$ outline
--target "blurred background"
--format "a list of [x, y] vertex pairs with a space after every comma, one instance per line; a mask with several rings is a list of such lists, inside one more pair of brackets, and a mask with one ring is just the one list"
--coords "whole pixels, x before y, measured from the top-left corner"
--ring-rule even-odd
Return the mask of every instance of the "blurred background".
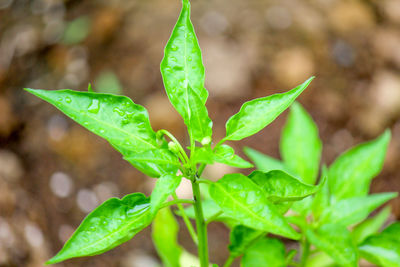
[[[183, 121], [170, 105], [163, 88], [159, 67], [165, 45], [180, 11], [180, 0], [85, 0], [0, 0], [0, 266], [43, 266], [44, 261], [58, 251], [87, 213], [108, 198], [138, 191], [150, 193], [155, 181], [137, 171], [104, 141], [67, 118], [52, 106], [24, 92], [21, 88], [65, 89], [86, 90], [89, 82], [96, 91], [124, 94], [148, 108], [153, 129], [167, 128], [183, 142], [187, 142]], [[206, 86], [210, 93], [207, 106], [214, 123], [214, 139], [223, 138], [225, 121], [238, 110], [244, 101], [290, 89], [313, 75], [317, 77], [299, 100], [316, 120], [324, 146], [322, 162], [329, 164], [343, 151], [356, 144], [374, 138], [387, 128], [392, 130], [392, 139], [383, 171], [373, 183], [372, 192], [400, 191], [400, 0], [192, 0], [192, 19], [202, 48], [206, 72]], [[159, 262], [147, 228], [131, 241], [101, 256], [68, 261], [57, 266], [118, 266], [129, 267], [156, 266]], [[256, 135], [241, 142], [231, 143], [239, 154], [245, 144], [278, 158], [280, 132], [286, 117], [285, 113], [271, 125]], [[223, 225], [211, 223], [209, 231], [212, 262], [222, 263], [227, 255], [228, 231]], [[221, 165], [213, 165], [206, 168], [206, 176], [218, 178], [224, 173], [237, 170]], [[181, 223], [180, 243], [195, 254], [195, 248]], [[400, 198], [391, 201], [393, 218], [400, 218]], [[179, 189], [181, 194], [190, 194], [190, 186]]]

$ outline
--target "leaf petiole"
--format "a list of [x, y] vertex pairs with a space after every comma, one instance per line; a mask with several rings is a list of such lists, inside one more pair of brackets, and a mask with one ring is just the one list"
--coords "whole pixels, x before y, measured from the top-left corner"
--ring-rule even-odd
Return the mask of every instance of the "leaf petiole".
[[171, 133], [164, 129], [162, 129], [158, 131], [157, 134], [160, 133], [169, 137], [178, 147], [180, 153], [178, 155], [180, 158], [183, 164], [190, 164], [190, 161], [186, 153], [183, 148], [179, 142]]
[[199, 183], [212, 184], [213, 182], [209, 180], [201, 178], [196, 181]]
[[[181, 203], [176, 203], [177, 206], [185, 223], [191, 237], [193, 241], [197, 246], [198, 243], [198, 238], [196, 233], [190, 220], [186, 214], [184, 209]], [[174, 200], [178, 200], [176, 193], [173, 193], [172, 195], [174, 199]], [[194, 204], [194, 201], [193, 202]]]
[[168, 207], [173, 205], [184, 204], [182, 203], [190, 204], [194, 204], [194, 201], [189, 199], [174, 199], [176, 200], [169, 201], [163, 204], [160, 208], [163, 208]]
[[206, 224], [208, 224], [215, 220], [217, 218], [224, 213], [221, 211], [217, 213], [206, 220]]

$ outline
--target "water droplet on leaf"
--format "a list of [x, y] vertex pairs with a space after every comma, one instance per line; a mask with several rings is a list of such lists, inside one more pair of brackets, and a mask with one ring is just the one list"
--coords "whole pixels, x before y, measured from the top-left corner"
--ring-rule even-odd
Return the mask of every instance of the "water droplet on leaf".
[[88, 111], [92, 113], [97, 114], [99, 112], [100, 108], [100, 101], [97, 99], [93, 99], [91, 103], [88, 108]]
[[71, 103], [72, 101], [70, 97], [66, 97], [65, 100], [66, 103]]

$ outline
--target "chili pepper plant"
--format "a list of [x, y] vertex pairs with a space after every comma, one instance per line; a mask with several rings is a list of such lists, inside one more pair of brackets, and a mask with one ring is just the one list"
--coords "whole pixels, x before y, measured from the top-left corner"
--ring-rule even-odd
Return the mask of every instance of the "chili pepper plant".
[[[183, 266], [210, 266], [207, 233], [207, 227], [210, 222], [216, 221], [226, 224], [231, 230], [229, 249], [230, 255], [223, 266], [228, 267], [241, 256], [241, 266], [357, 266], [360, 255], [373, 263], [384, 266], [400, 266], [400, 223], [395, 223], [378, 233], [390, 213], [388, 209], [384, 209], [374, 217], [367, 219], [368, 214], [387, 201], [396, 197], [397, 193], [384, 193], [368, 195], [369, 186], [372, 179], [381, 170], [390, 136], [389, 130], [375, 140], [351, 149], [343, 154], [328, 168], [323, 168], [319, 183], [316, 184], [320, 164], [321, 142], [318, 137], [318, 130], [311, 118], [297, 102], [293, 105], [281, 138], [281, 152], [283, 161], [276, 160], [249, 148], [245, 151], [259, 169], [247, 175], [239, 173], [229, 174], [209, 180], [202, 176], [205, 167], [216, 162], [240, 168], [253, 168], [252, 164], [236, 154], [226, 141], [238, 141], [255, 134], [265, 127], [290, 106], [312, 81], [312, 77], [297, 87], [284, 93], [258, 98], [244, 103], [238, 112], [229, 118], [226, 124], [226, 136], [215, 142], [212, 135], [212, 123], [205, 104], [209, 95], [204, 85], [205, 72], [201, 52], [190, 17], [190, 4], [188, 0], [183, 0], [181, 12], [167, 45], [160, 67], [166, 93], [172, 105], [182, 117], [188, 131], [189, 143], [181, 144], [171, 133], [164, 129], [153, 131], [146, 108], [123, 96], [86, 91], [25, 89], [31, 93], [48, 102], [90, 131], [105, 139], [133, 166], [148, 176], [158, 179], [150, 196], [139, 192], [128, 194], [121, 199], [111, 198], [100, 205], [87, 216], [62, 248], [47, 264], [53, 264], [77, 257], [92, 256], [104, 253], [131, 239], [139, 232], [152, 224], [153, 241], [164, 266], [172, 267]], [[177, 235], [179, 229], [175, 216], [181, 216], [193, 241], [198, 247], [197, 257], [189, 254], [178, 244]], [[193, 197], [189, 199], [178, 198], [176, 191], [183, 178], [191, 181]], [[300, 241], [300, 256], [296, 256], [296, 250], [285, 251], [284, 243], [278, 237]]]

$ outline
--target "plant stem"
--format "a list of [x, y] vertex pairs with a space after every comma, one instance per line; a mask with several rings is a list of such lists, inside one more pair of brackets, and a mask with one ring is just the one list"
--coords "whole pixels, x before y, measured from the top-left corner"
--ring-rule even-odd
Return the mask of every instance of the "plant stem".
[[209, 267], [208, 252], [207, 229], [206, 223], [205, 222], [203, 213], [201, 200], [200, 189], [199, 185], [195, 179], [192, 180], [192, 188], [193, 192], [194, 200], [195, 201], [194, 206], [196, 218], [196, 225], [198, 236], [198, 254], [200, 261], [200, 267]]
[[194, 204], [194, 201], [190, 199], [174, 199], [176, 200], [169, 201], [165, 203], [160, 207], [163, 208], [174, 205], [177, 204], [175, 205], [179, 205], [183, 206], [181, 204], [183, 203]]
[[228, 258], [224, 264], [223, 267], [230, 267], [231, 265], [234, 261], [236, 257], [230, 254]]
[[159, 130], [159, 132], [167, 136], [176, 144], [177, 144], [180, 152], [180, 155], [183, 157], [184, 161], [183, 163], [186, 164], [184, 163], [188, 164], [189, 163], [189, 159], [186, 153], [177, 139], [169, 132], [166, 130], [163, 129]]
[[301, 242], [301, 248], [302, 252], [300, 262], [300, 266], [305, 266], [310, 252], [310, 244], [306, 238], [303, 238]]
[[224, 213], [221, 211], [217, 213], [206, 220], [206, 221], [207, 226], [208, 224], [216, 219], [221, 215]]
[[202, 177], [201, 176], [206, 166], [206, 164], [204, 163], [202, 164], [201, 164], [198, 170], [198, 177]]
[[[180, 212], [186, 226], [193, 241], [197, 246], [198, 244], [198, 238], [196, 233], [190, 220], [186, 214], [184, 209], [181, 203], [178, 203], [176, 204]], [[174, 200], [177, 200], [178, 198], [175, 192], [171, 195], [173, 196]], [[194, 201], [192, 201], [192, 204], [194, 204]]]

